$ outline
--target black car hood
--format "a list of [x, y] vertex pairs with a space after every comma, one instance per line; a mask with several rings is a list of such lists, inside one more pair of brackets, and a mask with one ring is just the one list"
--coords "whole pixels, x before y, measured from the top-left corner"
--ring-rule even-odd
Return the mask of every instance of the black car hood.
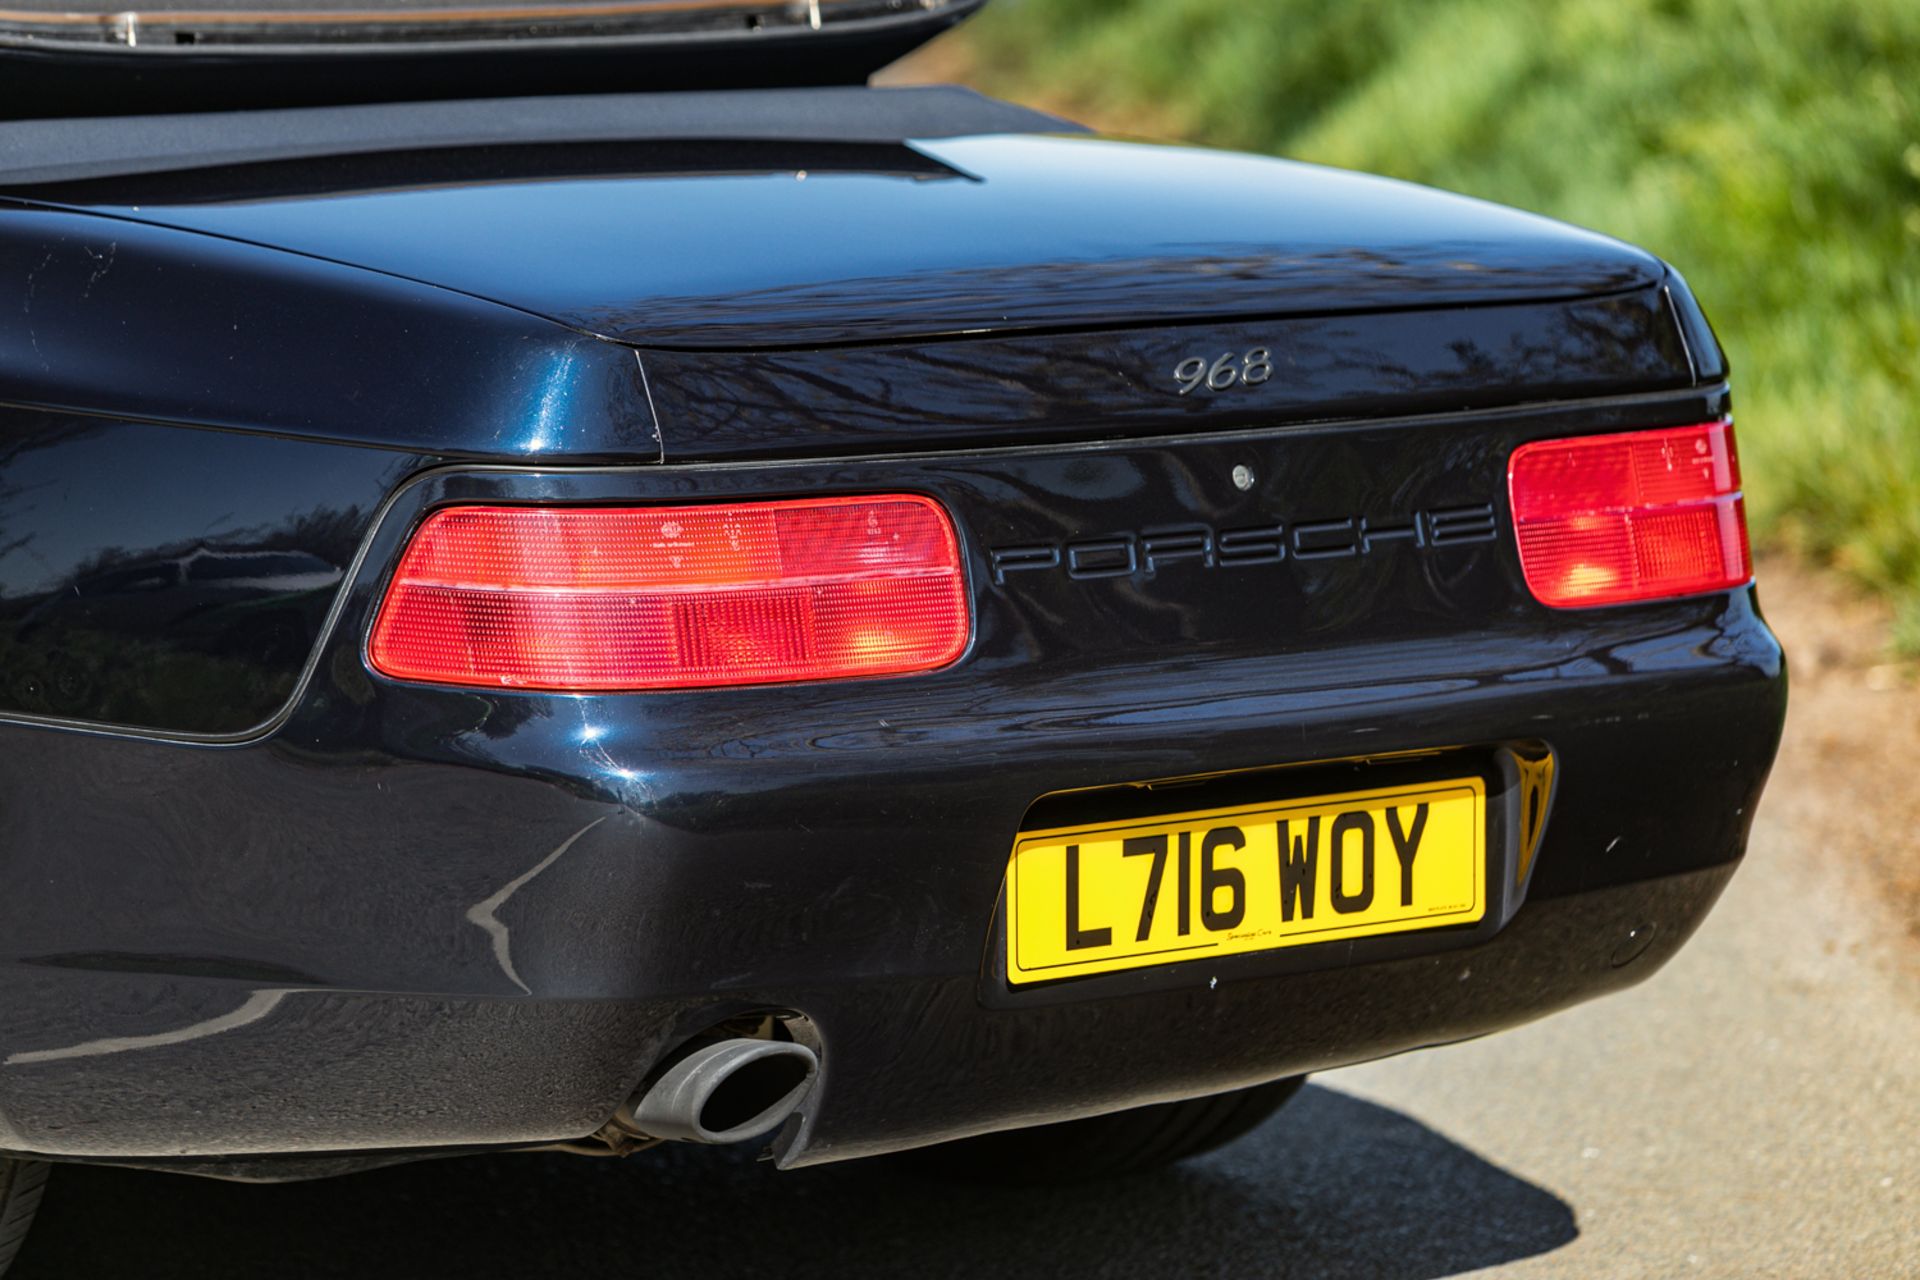
[[808, 137], [653, 138], [382, 150], [370, 154], [298, 157], [166, 172], [11, 185], [11, 194], [285, 249], [398, 275], [514, 306], [599, 336], [639, 346], [730, 349], [813, 346], [939, 336], [1545, 301], [1619, 293], [1659, 283], [1662, 264], [1633, 247], [1538, 217], [1386, 179], [1235, 154], [1065, 136], [898, 137], [885, 128]]

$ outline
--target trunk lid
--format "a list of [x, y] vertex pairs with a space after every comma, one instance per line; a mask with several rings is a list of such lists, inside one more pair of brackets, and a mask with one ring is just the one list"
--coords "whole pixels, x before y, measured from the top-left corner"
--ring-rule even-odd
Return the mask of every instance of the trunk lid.
[[[660, 462], [1123, 438], [1450, 412], [1683, 388], [1717, 375], [1710, 338], [1679, 281], [1644, 251], [1542, 218], [1389, 180], [1246, 156], [1051, 134], [1060, 122], [955, 91], [830, 89], [405, 108], [338, 108], [326, 113], [250, 113], [248, 128], [207, 121], [173, 138], [78, 127], [39, 138], [40, 167], [0, 164], [0, 193], [328, 260], [519, 309], [637, 352]], [[577, 431], [563, 444], [539, 430], [540, 451], [604, 461], [609, 444]], [[196, 163], [196, 127], [229, 149]]]
[[[656, 348], [763, 349], [978, 334], [1312, 314], [1349, 314], [1580, 298], [1627, 292], [1659, 283], [1662, 265], [1633, 247], [1538, 217], [1381, 178], [1248, 156], [1075, 137], [999, 136], [840, 142], [808, 134], [802, 118], [787, 121], [791, 136], [516, 146], [505, 132], [488, 145], [316, 157], [16, 186], [21, 195], [273, 246], [387, 272], [506, 303], [615, 341]], [[877, 111], [892, 94], [867, 90]]]

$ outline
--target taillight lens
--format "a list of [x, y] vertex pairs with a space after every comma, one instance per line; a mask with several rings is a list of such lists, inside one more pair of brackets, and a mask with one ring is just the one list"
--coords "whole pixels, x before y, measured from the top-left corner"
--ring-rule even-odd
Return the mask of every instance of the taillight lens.
[[959, 657], [969, 641], [970, 618], [957, 536], [945, 510], [924, 496], [893, 495], [656, 508], [452, 507], [434, 513], [417, 530], [395, 572], [369, 639], [368, 658], [374, 669], [398, 679], [447, 684], [578, 691], [671, 689], [893, 675], [942, 667]]
[[1724, 421], [1685, 427], [1527, 443], [1513, 453], [1509, 470], [1509, 492], [1522, 566], [1529, 589], [1543, 603], [1557, 607], [1585, 607], [1681, 596], [1738, 587], [1751, 580], [1751, 560], [1732, 425]]

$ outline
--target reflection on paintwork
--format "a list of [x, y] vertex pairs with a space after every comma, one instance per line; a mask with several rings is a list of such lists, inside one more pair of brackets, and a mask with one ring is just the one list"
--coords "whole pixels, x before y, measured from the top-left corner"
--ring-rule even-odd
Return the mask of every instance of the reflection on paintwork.
[[[1110, 330], [1068, 335], [733, 354], [650, 350], [643, 356], [666, 429], [667, 461], [948, 443], [1225, 429], [1282, 422], [1470, 409], [1574, 397], [1603, 388], [1648, 390], [1686, 385], [1691, 369], [1659, 289], [1614, 298], [1557, 305], [1528, 304], [1366, 317], [1291, 318], [1184, 329]], [[1194, 349], [1221, 350], [1274, 349], [1277, 372], [1268, 382], [1216, 399], [1182, 397], [1173, 370]], [[1109, 313], [1125, 314], [1125, 304], [1114, 298]]]
[[488, 935], [494, 957], [506, 977], [524, 993], [531, 994], [531, 990], [513, 965], [509, 927], [498, 918], [498, 912], [515, 893], [554, 864], [583, 837], [607, 819], [603, 816], [592, 821], [571, 835], [532, 866], [490, 896], [475, 904], [466, 913], [466, 918]]
[[170, 1031], [137, 1036], [99, 1038], [60, 1048], [16, 1052], [9, 1055], [1, 1065], [17, 1066], [167, 1048], [205, 1039], [258, 1022], [270, 1015], [295, 990], [291, 989], [261, 989], [253, 992], [235, 1010]]
[[581, 392], [576, 379], [579, 359], [567, 354], [556, 359], [544, 378], [535, 385], [533, 402], [525, 417], [528, 433], [518, 447], [521, 453], [538, 454], [563, 447], [567, 423], [575, 414], [574, 398]]
[[410, 461], [389, 453], [140, 424], [0, 410], [0, 712], [195, 732], [237, 732], [266, 720], [290, 697], [375, 508]]

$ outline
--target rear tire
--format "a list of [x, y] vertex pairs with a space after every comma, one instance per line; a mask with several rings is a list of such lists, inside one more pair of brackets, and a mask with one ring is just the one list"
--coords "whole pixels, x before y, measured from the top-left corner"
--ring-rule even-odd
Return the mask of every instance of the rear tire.
[[48, 1165], [44, 1163], [0, 1158], [0, 1274], [4, 1274], [10, 1267], [23, 1243], [40, 1202], [48, 1173]]
[[918, 1166], [934, 1174], [965, 1181], [1026, 1186], [1067, 1184], [1144, 1173], [1220, 1148], [1253, 1130], [1299, 1092], [1307, 1077], [1298, 1076], [1224, 1094], [1155, 1105], [1068, 1122], [990, 1134], [922, 1149], [909, 1155]]

